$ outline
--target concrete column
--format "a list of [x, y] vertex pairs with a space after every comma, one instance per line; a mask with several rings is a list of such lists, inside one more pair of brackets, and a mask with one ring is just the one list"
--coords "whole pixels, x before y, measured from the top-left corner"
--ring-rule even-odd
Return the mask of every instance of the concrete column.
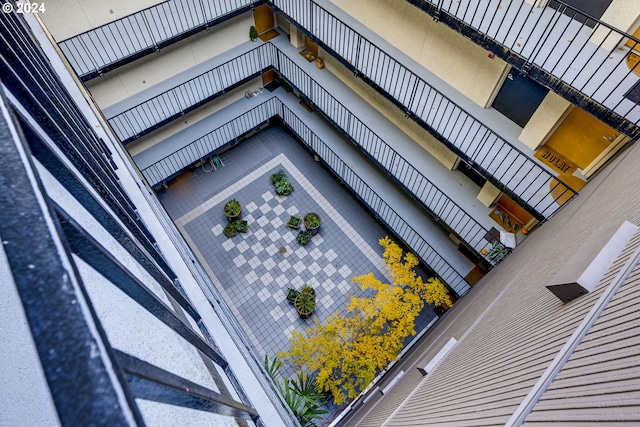
[[304, 46], [304, 35], [298, 28], [291, 24], [290, 29], [290, 43], [296, 48], [300, 48]]
[[487, 207], [492, 205], [497, 202], [498, 199], [502, 193], [499, 189], [489, 182], [487, 181], [482, 188], [480, 192], [477, 197], [480, 202]]
[[522, 131], [518, 139], [533, 150], [538, 149], [555, 130], [569, 112], [571, 108], [572, 104], [568, 101], [553, 92], [549, 92], [544, 99]]
[[[613, 0], [601, 18], [602, 21], [626, 33], [632, 34], [640, 22], [640, 2], [633, 0]], [[595, 44], [602, 43], [602, 47], [607, 50], [612, 51], [617, 47], [626, 41], [624, 37], [620, 37], [617, 33], [611, 32], [609, 28], [600, 25], [594, 32], [589, 41]]]
[[534, 5], [536, 7], [542, 7], [546, 6], [549, 0], [524, 0], [525, 2], [526, 3]]

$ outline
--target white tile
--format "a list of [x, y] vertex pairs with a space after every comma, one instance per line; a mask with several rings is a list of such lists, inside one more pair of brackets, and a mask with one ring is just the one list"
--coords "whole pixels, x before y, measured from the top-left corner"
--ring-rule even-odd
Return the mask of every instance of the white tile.
[[275, 282], [279, 287], [284, 289], [285, 288], [290, 287], [290, 282], [286, 275], [282, 274], [277, 277], [276, 276]]
[[301, 287], [304, 283], [304, 282], [300, 276], [297, 276], [293, 278], [290, 283], [291, 283], [292, 287], [297, 288]]
[[248, 261], [248, 262], [252, 269], [253, 267], [254, 269], [261, 264], [261, 263], [260, 259], [256, 256], [255, 256]]
[[285, 242], [289, 243], [295, 240], [297, 234], [292, 231], [288, 231], [284, 233], [283, 232], [282, 238]]
[[308, 267], [308, 271], [315, 275], [316, 274], [321, 271], [321, 267], [315, 262]]
[[333, 290], [336, 286], [334, 282], [330, 279], [325, 281], [321, 285], [323, 289], [328, 292], [329, 291]]
[[254, 283], [258, 278], [258, 277], [254, 270], [251, 270], [246, 276], [245, 274], [245, 278], [249, 284]]
[[337, 270], [336, 269], [332, 264], [329, 264], [324, 267], [323, 271], [327, 276], [331, 276], [336, 273]]
[[279, 248], [274, 244], [272, 242], [270, 245], [265, 248], [266, 253], [272, 256], [279, 252]]
[[280, 319], [284, 314], [284, 312], [280, 306], [275, 306], [270, 312], [271, 315], [276, 321]]
[[311, 286], [315, 289], [321, 288], [320, 287], [320, 283], [314, 276], [307, 281], [307, 285]]
[[354, 285], [355, 284], [342, 280], [337, 286], [340, 291], [344, 294], [350, 290], [351, 290]]
[[271, 292], [267, 289], [269, 288], [263, 288], [256, 294], [261, 301], [264, 302], [269, 298], [271, 297]]
[[262, 204], [259, 208], [262, 213], [266, 213], [272, 210], [271, 206], [267, 203]]
[[338, 272], [341, 276], [342, 275], [343, 278], [345, 278], [351, 274], [352, 272], [350, 268], [348, 266], [344, 265], [338, 270]]
[[317, 246], [324, 242], [324, 238], [319, 234], [318, 234], [313, 237], [312, 242]]
[[333, 299], [330, 295], [325, 295], [319, 299], [319, 301], [322, 305], [324, 308], [328, 308], [332, 305], [333, 305], [335, 301]]
[[242, 253], [246, 251], [249, 247], [249, 245], [246, 241], [242, 241], [236, 245], [237, 249]]
[[246, 258], [241, 254], [239, 255], [233, 259], [233, 261], [237, 267], [240, 267], [246, 263]]
[[214, 225], [211, 230], [215, 236], [219, 236], [223, 231], [223, 226], [219, 224], [215, 226]]
[[301, 272], [305, 270], [306, 268], [305, 262], [299, 261], [297, 263], [293, 265], [294, 271], [299, 272]]
[[296, 255], [300, 258], [301, 258], [305, 257], [308, 253], [307, 249], [305, 247], [301, 246], [295, 250]]
[[286, 211], [289, 215], [293, 215], [294, 216], [299, 213], [299, 210], [294, 206], [290, 206]]
[[332, 249], [329, 249], [325, 254], [325, 256], [330, 262], [334, 260], [337, 256], [336, 252]]
[[293, 250], [290, 245], [284, 245], [285, 251], [283, 255], [285, 256], [285, 259], [293, 254]]
[[267, 202], [275, 197], [274, 196], [271, 192], [266, 192], [261, 196], [265, 202]]
[[250, 212], [254, 212], [258, 207], [255, 202], [251, 202], [245, 206], [245, 210], [246, 209]]
[[284, 272], [292, 267], [291, 266], [291, 265], [287, 259], [282, 259], [282, 260], [278, 262], [278, 267]]
[[[290, 310], [286, 310], [286, 315], [288, 319], [292, 322], [295, 322], [299, 317], [299, 315], [292, 306]], [[284, 331], [288, 331], [287, 335], [290, 339], [291, 333], [294, 329], [295, 331], [295, 326], [292, 325]]]
[[[289, 338], [291, 338], [292, 331], [296, 329], [294, 325], [291, 325], [288, 327], [283, 331], [284, 335], [288, 337]], [[294, 312], [295, 319], [291, 321], [294, 321], [300, 316], [296, 313], [298, 312]], [[287, 312], [288, 317], [290, 318], [288, 314]]]
[[276, 230], [274, 230], [268, 234], [269, 239], [273, 242], [274, 242], [280, 239], [281, 235], [280, 231]]
[[264, 251], [264, 249], [263, 245], [259, 242], [258, 242], [251, 246], [252, 251], [256, 254], [256, 255]]
[[317, 248], [315, 248], [309, 252], [310, 256], [314, 258], [315, 259], [319, 259], [322, 254], [322, 252]]
[[271, 222], [271, 225], [274, 227], [280, 227], [284, 225], [286, 221], [279, 217], [275, 217]]
[[221, 246], [227, 251], [231, 250], [234, 246], [235, 248], [235, 242], [230, 238], [226, 240]]
[[276, 213], [276, 215], [281, 215], [281, 214], [286, 211], [282, 205], [277, 205], [277, 206], [273, 208], [274, 213]]
[[286, 196], [277, 196], [276, 194], [275, 199], [280, 205], [282, 203], [286, 200]]
[[264, 227], [265, 225], [269, 223], [269, 220], [264, 216], [262, 216], [256, 220], [256, 222], [260, 227]]
[[255, 232], [254, 234], [256, 238], [260, 240], [266, 237], [266, 233], [264, 230], [260, 229], [256, 231]]
[[273, 278], [271, 274], [268, 272], [259, 277], [263, 285], [265, 285], [265, 286], [273, 282]]
[[242, 219], [246, 221], [250, 224], [254, 221], [255, 218], [254, 217], [252, 214], [247, 214], [249, 215], [244, 215], [243, 214]]
[[276, 262], [271, 258], [266, 259], [268, 260], [263, 261], [263, 265], [267, 270], [271, 270], [276, 266]]

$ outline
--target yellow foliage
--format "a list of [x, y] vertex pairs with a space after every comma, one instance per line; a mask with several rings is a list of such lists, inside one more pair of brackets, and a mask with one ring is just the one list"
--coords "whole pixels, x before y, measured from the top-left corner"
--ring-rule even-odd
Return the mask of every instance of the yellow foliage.
[[362, 291], [374, 291], [371, 297], [352, 297], [346, 308], [349, 314], [343, 317], [335, 313], [328, 317], [323, 324], [316, 321], [315, 325], [307, 329], [304, 334], [292, 331], [290, 350], [280, 356], [288, 357], [294, 366], [317, 372], [316, 385], [319, 391], [332, 394], [336, 404], [342, 404], [346, 398], [354, 398], [373, 380], [378, 372], [396, 358], [403, 347], [404, 341], [409, 335], [415, 335], [415, 320], [426, 303], [438, 305], [446, 304], [449, 300], [446, 288], [438, 278], [428, 279], [426, 283], [412, 270], [419, 262], [415, 255], [410, 253], [404, 254], [401, 248], [386, 236], [378, 242], [384, 248], [383, 259], [392, 280], [391, 284], [381, 282], [371, 273], [353, 278], [353, 282], [358, 284]]

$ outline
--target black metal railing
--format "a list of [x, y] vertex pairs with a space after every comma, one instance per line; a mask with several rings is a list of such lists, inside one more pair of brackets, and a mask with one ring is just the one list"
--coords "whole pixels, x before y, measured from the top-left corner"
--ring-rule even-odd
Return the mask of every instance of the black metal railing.
[[58, 44], [78, 76], [84, 81], [97, 77], [109, 71], [238, 15], [250, 11], [255, 5], [265, 2], [252, 0], [202, 0], [198, 1], [186, 0], [169, 0], [59, 42]]
[[126, 144], [164, 125], [239, 86], [257, 77], [272, 66], [269, 52], [271, 44], [259, 46], [170, 89], [152, 97], [108, 119], [113, 129], [123, 143]]
[[382, 170], [393, 179], [426, 210], [436, 221], [444, 224], [472, 248], [479, 255], [486, 243], [484, 237], [488, 231], [415, 167], [340, 102], [326, 89], [305, 72], [280, 50], [276, 50], [278, 57], [278, 71], [281, 77], [310, 99], [318, 111]]
[[346, 163], [327, 145], [296, 115], [286, 105], [282, 104], [283, 112], [283, 121], [312, 151], [318, 155], [329, 168], [369, 209], [384, 224], [400, 239], [457, 294], [461, 296], [467, 293], [471, 287], [461, 274], [452, 266], [412, 227], [380, 196]]
[[284, 14], [366, 82], [380, 92], [443, 143], [498, 188], [516, 200], [539, 220], [545, 220], [559, 209], [558, 198], [569, 199], [577, 193], [556, 178], [543, 167], [430, 85], [426, 81], [326, 10], [311, 0], [274, 0], [274, 5]]
[[[640, 136], [640, 106], [632, 99], [626, 97], [631, 90], [638, 91], [639, 78], [636, 74], [640, 69], [637, 63], [630, 68], [625, 62], [629, 49], [623, 48], [626, 42], [630, 44], [629, 48], [639, 50], [640, 40], [560, 0], [544, 7], [537, 7], [521, 0], [505, 2], [499, 0], [458, 2], [449, 0], [407, 0], [412, 4], [425, 11], [447, 25], [500, 56], [504, 60], [572, 102], [581, 106], [623, 133], [633, 138]], [[586, 105], [592, 101], [594, 106]]]
[[274, 97], [268, 100], [200, 137], [182, 148], [177, 150], [158, 161], [141, 170], [142, 174], [150, 185], [154, 186], [182, 171], [186, 167], [200, 160], [206, 159], [228, 144], [233, 143], [235, 139], [258, 127], [272, 117], [278, 114], [281, 102]]
[[470, 289], [469, 285], [459, 273], [414, 229], [370, 187], [294, 113], [275, 96], [261, 104], [217, 128], [142, 170], [143, 175], [151, 182], [157, 183], [181, 171], [188, 165], [210, 156], [217, 150], [235, 142], [237, 138], [256, 128], [276, 115], [312, 150], [320, 156], [327, 165], [380, 220], [402, 240], [460, 296]]

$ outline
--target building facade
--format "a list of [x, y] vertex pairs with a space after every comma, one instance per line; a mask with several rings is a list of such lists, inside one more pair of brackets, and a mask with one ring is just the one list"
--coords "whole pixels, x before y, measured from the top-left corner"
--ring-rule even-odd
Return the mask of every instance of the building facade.
[[[6, 127], [35, 200], [49, 201], [35, 210], [58, 225], [47, 233], [68, 242], [61, 265], [71, 267], [89, 311], [75, 321], [127, 339], [115, 345], [100, 335], [106, 365], [129, 366], [141, 361], [199, 384], [211, 384], [204, 405], [212, 412], [267, 425], [295, 423], [264, 376], [240, 326], [153, 194], [170, 190], [174, 178], [214, 161], [221, 154], [274, 123], [285, 126], [406, 246], [418, 254], [424, 266], [445, 280], [455, 300], [462, 297], [406, 357], [413, 362], [384, 394], [379, 392], [401, 369], [394, 366], [376, 388], [353, 404], [338, 423], [356, 425], [435, 425], [521, 424], [543, 420], [557, 408], [548, 384], [523, 410], [519, 407], [608, 285], [605, 278], [598, 290], [564, 306], [541, 284], [563, 268], [563, 255], [577, 251], [591, 232], [627, 220], [636, 223], [632, 165], [640, 118], [637, 62], [640, 7], [621, 0], [590, 2], [476, 0], [468, 3], [433, 1], [266, 1], [232, 0], [222, 2], [152, 1], [97, 5], [79, 0], [49, 6], [38, 14], [18, 14], [18, 3], [4, 16], [3, 83]], [[81, 283], [121, 282], [96, 265], [113, 262], [131, 282], [131, 290], [120, 289], [196, 349], [189, 354], [205, 366], [190, 373], [180, 372], [179, 356], [154, 359], [140, 351], [137, 340], [117, 321], [108, 317], [112, 297], [88, 292]], [[127, 399], [118, 413], [127, 414], [129, 423], [153, 422], [172, 410], [161, 404], [147, 407], [147, 399], [175, 405], [179, 398], [162, 400], [157, 386], [130, 390], [123, 378], [111, 379], [115, 394]], [[396, 204], [385, 187], [338, 155], [341, 146], [354, 147], [409, 203]], [[447, 357], [425, 378], [414, 367], [433, 357], [451, 336], [458, 341]], [[570, 387], [569, 375], [554, 377], [559, 397]], [[507, 257], [500, 234], [511, 236], [519, 246]], [[615, 296], [594, 319], [618, 314]], [[134, 291], [141, 273], [159, 288]], [[569, 367], [574, 357], [598, 358], [579, 346], [569, 354]], [[87, 244], [111, 260], [85, 259]], [[255, 26], [261, 38], [249, 41], [249, 27]], [[327, 124], [341, 136], [335, 139], [322, 130]], [[634, 239], [620, 259], [632, 258]], [[55, 402], [61, 424], [69, 423]], [[615, 291], [633, 286], [630, 278]], [[101, 241], [94, 228], [107, 232]], [[636, 406], [630, 399], [629, 421]]]

